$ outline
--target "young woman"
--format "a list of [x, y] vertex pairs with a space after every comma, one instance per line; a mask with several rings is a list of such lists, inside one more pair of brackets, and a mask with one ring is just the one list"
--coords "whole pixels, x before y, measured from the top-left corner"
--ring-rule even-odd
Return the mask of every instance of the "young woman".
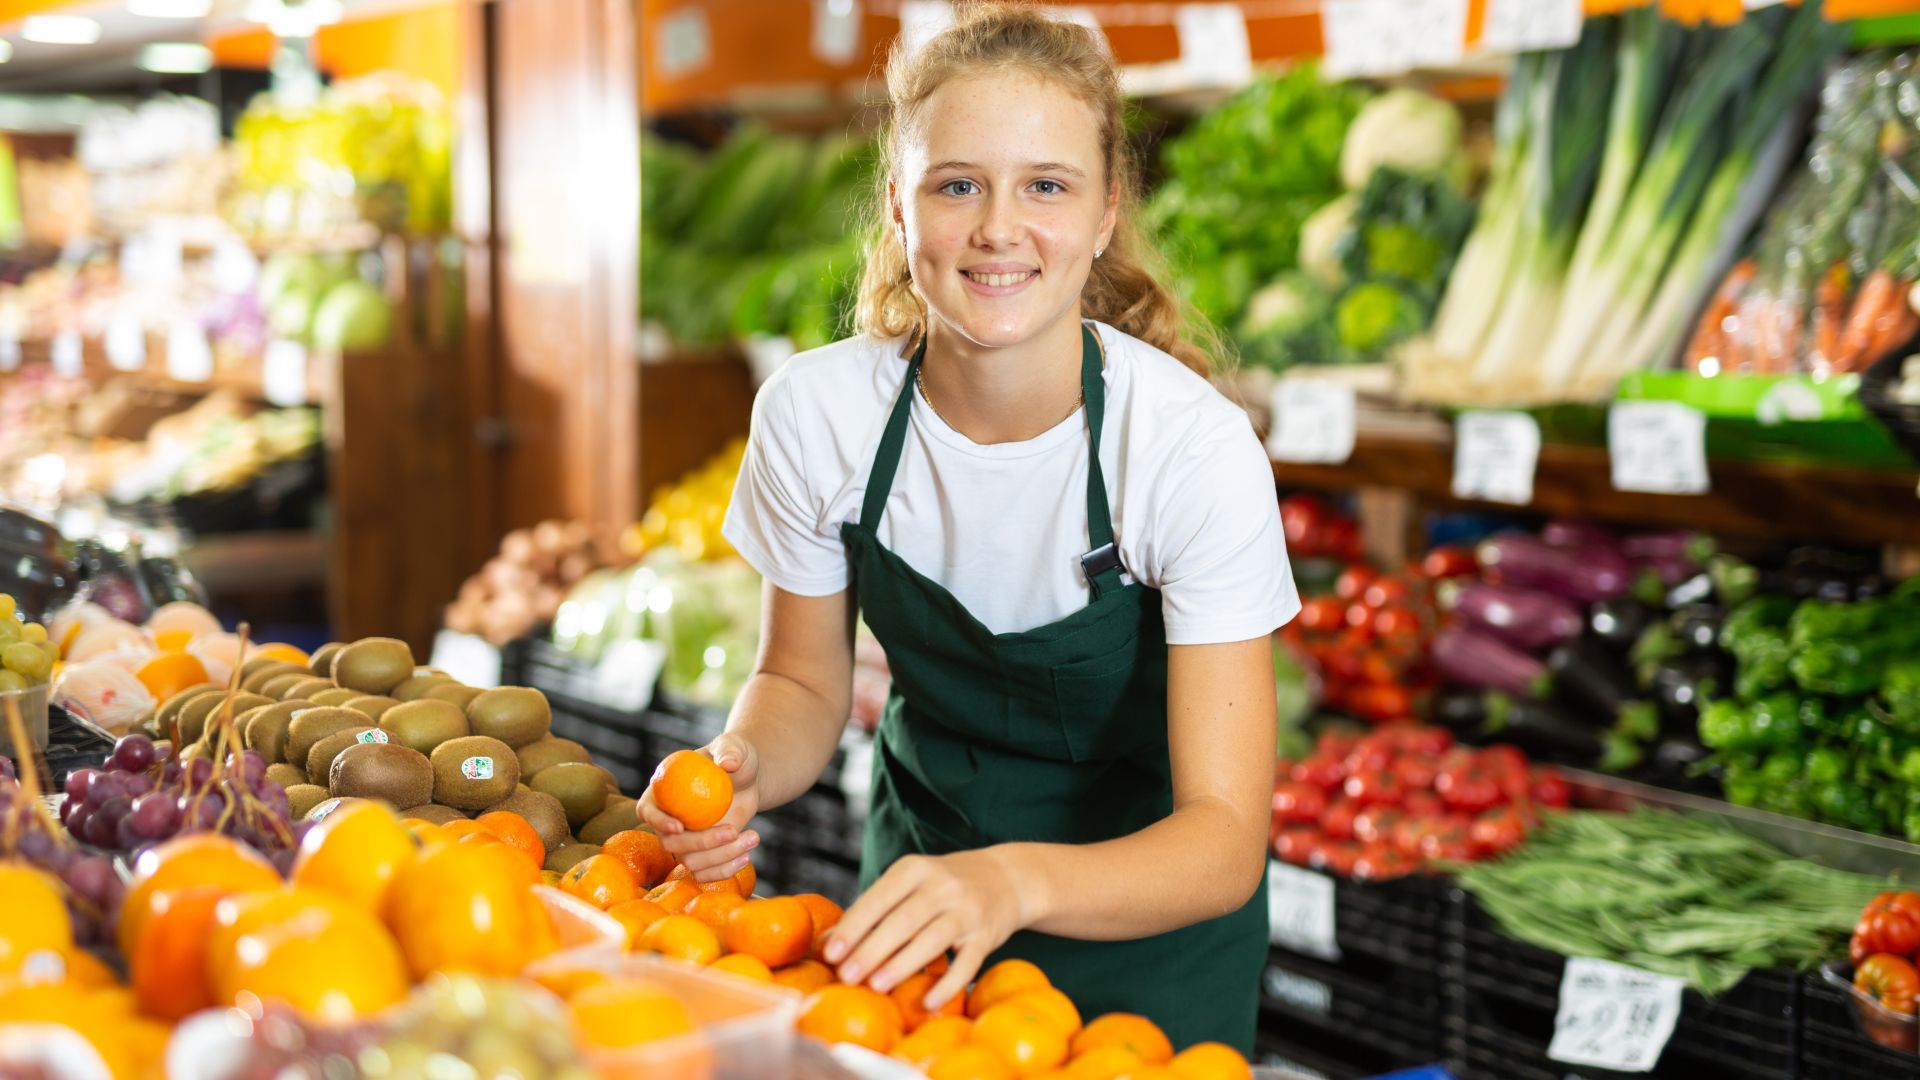
[[794, 358], [761, 391], [725, 535], [767, 579], [762, 654], [723, 734], [705, 750], [735, 779], [734, 806], [720, 825], [695, 834], [642, 798], [641, 814], [701, 881], [738, 872], [759, 840], [746, 822], [807, 790], [831, 759], [849, 712], [854, 618], [861, 615], [886, 650], [895, 685], [877, 736], [860, 897], [830, 935], [824, 953], [843, 979], [886, 991], [943, 954], [952, 966], [926, 997], [934, 1007], [963, 989], [984, 964], [1012, 955], [1034, 960], [1088, 1015], [1117, 1010], [1148, 1015], [1181, 1046], [1209, 1038], [1250, 1049], [1267, 932], [1263, 885], [1275, 732], [1270, 634], [1297, 611], [1269, 464], [1245, 416], [1207, 382], [1208, 356], [1151, 265], [1133, 221], [1136, 196], [1117, 72], [1093, 33], [1026, 7], [977, 5], [915, 55], [892, 57], [880, 222], [860, 287], [861, 335]]

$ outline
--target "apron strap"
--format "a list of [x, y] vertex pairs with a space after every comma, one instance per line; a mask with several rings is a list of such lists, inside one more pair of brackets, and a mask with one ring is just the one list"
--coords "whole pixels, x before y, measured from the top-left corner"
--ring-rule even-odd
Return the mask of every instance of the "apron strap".
[[[1095, 332], [1083, 322], [1082, 390], [1089, 433], [1089, 463], [1086, 492], [1088, 531], [1091, 550], [1081, 559], [1094, 599], [1121, 589], [1120, 569], [1100, 457], [1100, 444], [1104, 413], [1103, 352]], [[904, 380], [876, 452], [863, 502], [861, 526], [869, 532], [877, 530], [892, 489], [910, 420], [912, 397], [927, 347], [924, 335], [908, 364]]]

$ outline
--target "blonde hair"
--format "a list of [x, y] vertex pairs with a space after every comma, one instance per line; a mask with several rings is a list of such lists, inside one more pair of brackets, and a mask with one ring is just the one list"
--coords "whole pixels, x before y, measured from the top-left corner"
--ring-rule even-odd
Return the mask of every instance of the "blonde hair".
[[1089, 106], [1096, 116], [1108, 179], [1118, 186], [1119, 200], [1113, 233], [1091, 270], [1081, 295], [1083, 317], [1107, 323], [1168, 353], [1202, 376], [1209, 376], [1222, 352], [1217, 333], [1159, 280], [1160, 257], [1135, 224], [1139, 199], [1137, 164], [1125, 130], [1125, 102], [1117, 72], [1100, 39], [1083, 25], [1055, 19], [1031, 5], [981, 2], [964, 5], [952, 25], [910, 56], [899, 38], [890, 49], [886, 73], [891, 108], [881, 135], [882, 169], [877, 170], [872, 220], [858, 293], [856, 323], [860, 331], [883, 338], [923, 336], [929, 316], [925, 300], [914, 285], [903, 244], [893, 230], [887, 186], [902, 157], [903, 141], [932, 93], [952, 79], [985, 72], [1019, 71], [1055, 82]]

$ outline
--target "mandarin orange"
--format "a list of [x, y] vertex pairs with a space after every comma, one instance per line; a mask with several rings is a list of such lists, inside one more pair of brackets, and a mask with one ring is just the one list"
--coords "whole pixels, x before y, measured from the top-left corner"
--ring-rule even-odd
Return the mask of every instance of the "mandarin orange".
[[729, 912], [723, 937], [729, 950], [755, 956], [774, 968], [788, 966], [806, 958], [812, 946], [813, 932], [811, 917], [805, 905], [790, 896], [746, 901]]
[[643, 898], [639, 898], [611, 905], [605, 913], [621, 923], [627, 934], [628, 949], [632, 949], [640, 936], [648, 926], [670, 914], [657, 904]]
[[537, 868], [543, 865], [547, 854], [545, 846], [538, 833], [524, 817], [510, 811], [490, 811], [473, 820], [496, 836], [509, 847], [530, 859]]
[[700, 920], [724, 935], [724, 929], [728, 916], [732, 910], [749, 901], [730, 891], [703, 892], [687, 905], [683, 912]]
[[1011, 1080], [1013, 1073], [999, 1055], [981, 1046], [969, 1043], [941, 1051], [923, 1070], [930, 1080]]
[[605, 910], [615, 904], [640, 898], [641, 890], [631, 870], [621, 860], [605, 855], [592, 855], [576, 864], [562, 875], [560, 889]]
[[1218, 1042], [1203, 1042], [1191, 1046], [1175, 1055], [1168, 1067], [1183, 1080], [1251, 1080], [1252, 1073], [1248, 1061], [1234, 1048]]
[[677, 819], [691, 831], [710, 829], [724, 817], [732, 802], [733, 784], [730, 775], [704, 754], [690, 750], [682, 750], [669, 755], [661, 761], [653, 775], [651, 788], [655, 803], [663, 812]]
[[786, 967], [774, 969], [775, 984], [810, 993], [836, 982], [834, 972], [824, 964], [815, 959], [807, 959]]
[[1069, 1057], [1069, 1038], [1047, 1012], [1015, 999], [1009, 999], [988, 1007], [974, 1022], [972, 1041], [999, 1054], [1016, 1077], [1027, 1077], [1061, 1066]]
[[828, 1043], [852, 1043], [883, 1054], [889, 1052], [902, 1036], [900, 1013], [889, 998], [865, 987], [836, 984], [821, 988], [808, 997], [802, 1008], [797, 1027], [801, 1033]]
[[689, 915], [669, 915], [652, 923], [641, 935], [638, 941], [638, 949], [703, 966], [721, 957], [722, 947], [718, 937], [712, 928]]
[[1172, 1044], [1158, 1026], [1144, 1017], [1133, 1014], [1116, 1012], [1101, 1016], [1090, 1022], [1072, 1040], [1072, 1055], [1078, 1057], [1100, 1047], [1119, 1046], [1131, 1052], [1147, 1064], [1166, 1064], [1173, 1056]]
[[644, 829], [631, 829], [615, 834], [602, 845], [601, 853], [617, 859], [627, 865], [643, 888], [651, 889], [662, 883], [676, 864], [674, 857], [666, 850], [658, 836]]
[[1051, 983], [1041, 969], [1029, 961], [1013, 958], [994, 964], [980, 975], [968, 997], [966, 1011], [968, 1016], [977, 1018], [992, 1006], [1022, 991], [1050, 987]]
[[955, 994], [937, 1010], [928, 1011], [924, 1003], [925, 994], [938, 982], [938, 977], [923, 971], [908, 978], [893, 989], [889, 994], [901, 1011], [905, 1030], [913, 1033], [934, 1016], [965, 1017], [964, 995]]
[[774, 977], [772, 971], [765, 963], [754, 957], [739, 952], [723, 956], [709, 965], [709, 970], [724, 971], [772, 985]]

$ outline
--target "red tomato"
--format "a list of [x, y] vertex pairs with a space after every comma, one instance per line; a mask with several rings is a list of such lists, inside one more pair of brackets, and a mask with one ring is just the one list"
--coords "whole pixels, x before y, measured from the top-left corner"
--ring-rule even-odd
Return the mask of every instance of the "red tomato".
[[1567, 808], [1571, 801], [1571, 789], [1569, 783], [1559, 771], [1549, 767], [1536, 767], [1533, 772], [1533, 778], [1531, 794], [1533, 801], [1541, 806], [1553, 808]]
[[1425, 792], [1431, 787], [1437, 776], [1438, 770], [1432, 759], [1417, 755], [1405, 754], [1396, 760], [1392, 768], [1401, 785], [1409, 792]]
[[1412, 694], [1405, 687], [1394, 683], [1368, 682], [1351, 687], [1347, 696], [1349, 710], [1363, 718], [1379, 722], [1397, 721], [1411, 718], [1413, 710]]
[[1527, 826], [1520, 812], [1512, 807], [1501, 807], [1485, 812], [1475, 819], [1470, 827], [1469, 838], [1479, 857], [1489, 857], [1503, 854], [1519, 846], [1527, 835]]
[[1528, 773], [1530, 764], [1524, 752], [1509, 744], [1494, 744], [1481, 749], [1480, 755], [1487, 768], [1498, 775], [1519, 773], [1524, 775]]
[[1335, 595], [1343, 601], [1358, 601], [1378, 576], [1378, 572], [1363, 563], [1356, 563], [1349, 566], [1337, 579], [1334, 587]]
[[1291, 780], [1311, 785], [1324, 791], [1331, 791], [1341, 786], [1349, 772], [1344, 758], [1317, 751], [1313, 756], [1295, 764], [1289, 774]]
[[1357, 560], [1361, 554], [1360, 538], [1357, 524], [1351, 518], [1340, 517], [1328, 524], [1324, 534], [1324, 553], [1350, 561]]
[[1313, 495], [1299, 494], [1281, 500], [1279, 506], [1286, 544], [1291, 553], [1302, 557], [1323, 554], [1328, 551], [1326, 531], [1337, 515], [1323, 500]]
[[1913, 894], [1883, 893], [1867, 905], [1855, 927], [1850, 943], [1850, 957], [1856, 965], [1875, 953], [1890, 953], [1902, 956], [1913, 956], [1920, 948], [1920, 907], [1904, 898]]
[[1343, 789], [1347, 797], [1365, 806], [1395, 805], [1400, 802], [1405, 792], [1395, 773], [1389, 768], [1357, 771], [1348, 776]]
[[1322, 730], [1316, 739], [1315, 748], [1317, 752], [1342, 757], [1366, 734], [1362, 729], [1348, 725], [1329, 726]]
[[1406, 818], [1399, 810], [1388, 807], [1375, 806], [1361, 810], [1355, 817], [1353, 823], [1353, 839], [1368, 843], [1387, 842]]
[[1319, 829], [1305, 826], [1286, 826], [1274, 833], [1271, 842], [1271, 849], [1276, 858], [1295, 865], [1305, 866], [1309, 864], [1313, 851], [1325, 841]]
[[1450, 808], [1474, 814], [1499, 804], [1504, 794], [1499, 777], [1485, 762], [1476, 756], [1470, 756], [1468, 760], [1442, 766], [1434, 780], [1434, 790]]
[[1357, 637], [1350, 631], [1343, 631], [1340, 637], [1333, 642], [1321, 657], [1322, 672], [1328, 679], [1342, 683], [1354, 682], [1361, 678], [1363, 659], [1368, 644], [1363, 637]]
[[1371, 640], [1371, 627], [1375, 611], [1363, 602], [1357, 601], [1349, 604], [1345, 612], [1346, 627], [1363, 640]]
[[1341, 796], [1330, 801], [1321, 819], [1321, 828], [1329, 838], [1337, 840], [1353, 839], [1356, 819], [1362, 808], [1354, 801]]
[[1422, 818], [1406, 817], [1396, 823], [1387, 839], [1396, 850], [1410, 857], [1418, 857], [1428, 837], [1437, 835], [1445, 829], [1444, 818]]
[[1409, 816], [1428, 817], [1435, 817], [1443, 815], [1447, 808], [1443, 801], [1430, 790], [1409, 790], [1403, 801], [1403, 808]]
[[1371, 608], [1380, 609], [1403, 602], [1409, 598], [1411, 592], [1407, 583], [1400, 578], [1382, 576], [1373, 581], [1362, 595], [1363, 602]]
[[1276, 785], [1272, 797], [1272, 811], [1276, 819], [1289, 824], [1317, 824], [1327, 808], [1327, 796], [1323, 789], [1313, 784], [1289, 780]]
[[1421, 620], [1411, 609], [1398, 606], [1385, 606], [1376, 611], [1371, 622], [1371, 631], [1377, 639], [1416, 638], [1421, 630]]
[[1402, 752], [1436, 758], [1453, 747], [1453, 735], [1447, 729], [1428, 725], [1408, 725], [1396, 730]]
[[1360, 845], [1352, 842], [1321, 840], [1310, 854], [1309, 865], [1339, 877], [1351, 877], [1361, 850]]
[[1377, 731], [1357, 741], [1347, 754], [1346, 763], [1349, 776], [1362, 771], [1378, 771], [1387, 769], [1397, 755], [1397, 736], [1390, 731]]
[[1304, 630], [1317, 633], [1335, 633], [1346, 625], [1346, 606], [1339, 598], [1328, 596], [1318, 596], [1305, 601], [1295, 622]]
[[1385, 844], [1371, 844], [1364, 847], [1354, 864], [1353, 875], [1355, 879], [1367, 881], [1384, 881], [1406, 876], [1419, 870], [1419, 863]]
[[1394, 651], [1375, 647], [1368, 650], [1361, 659], [1361, 676], [1367, 683], [1386, 684], [1399, 682], [1403, 668], [1404, 658]]
[[1478, 572], [1478, 564], [1471, 550], [1463, 546], [1453, 545], [1441, 545], [1430, 550], [1421, 562], [1421, 570], [1428, 578], [1437, 580], [1472, 575]]
[[1907, 960], [1891, 954], [1876, 954], [1863, 959], [1857, 968], [1853, 986], [1896, 1014], [1911, 1016], [1916, 1013], [1916, 996], [1920, 996], [1920, 972]]

